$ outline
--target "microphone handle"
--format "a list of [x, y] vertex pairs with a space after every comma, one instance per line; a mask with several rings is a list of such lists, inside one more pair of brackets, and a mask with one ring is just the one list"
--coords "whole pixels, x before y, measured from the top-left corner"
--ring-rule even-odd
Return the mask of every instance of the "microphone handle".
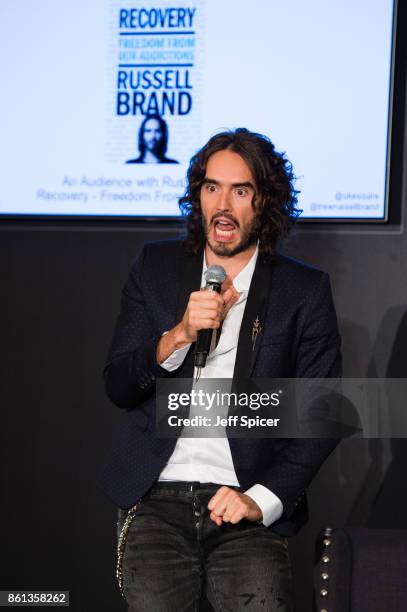
[[[206, 363], [207, 356], [209, 352], [211, 344], [212, 339], [212, 335], [214, 330], [211, 328], [209, 329], [203, 329], [198, 331], [198, 335], [196, 343], [194, 359], [194, 363], [195, 367], [200, 368], [205, 367]], [[221, 290], [221, 284], [217, 283], [208, 283], [205, 288], [205, 290], [210, 291], [215, 291], [220, 294]]]

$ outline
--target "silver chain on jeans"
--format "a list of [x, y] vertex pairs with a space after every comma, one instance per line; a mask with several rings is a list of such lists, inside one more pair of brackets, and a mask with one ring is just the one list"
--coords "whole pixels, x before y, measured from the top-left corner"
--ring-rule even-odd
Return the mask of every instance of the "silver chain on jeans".
[[125, 599], [125, 595], [123, 585], [123, 560], [125, 548], [129, 530], [132, 522], [134, 518], [139, 502], [129, 509], [118, 539], [117, 554], [116, 576], [121, 594]]

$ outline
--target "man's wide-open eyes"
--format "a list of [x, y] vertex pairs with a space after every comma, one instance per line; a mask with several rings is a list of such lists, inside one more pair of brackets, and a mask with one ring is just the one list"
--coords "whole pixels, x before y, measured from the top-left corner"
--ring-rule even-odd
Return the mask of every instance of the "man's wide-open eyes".
[[247, 196], [249, 192], [248, 189], [244, 188], [237, 188], [235, 191], [235, 192], [239, 197], [243, 197]]
[[210, 193], [215, 193], [217, 190], [217, 186], [214, 184], [209, 183], [205, 185], [205, 187], [206, 191]]

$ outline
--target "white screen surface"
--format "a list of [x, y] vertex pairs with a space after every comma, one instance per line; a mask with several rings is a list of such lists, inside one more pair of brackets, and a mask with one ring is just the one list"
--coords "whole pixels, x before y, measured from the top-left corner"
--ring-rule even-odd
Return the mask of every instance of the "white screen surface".
[[[268, 136], [293, 164], [302, 217], [382, 219], [385, 215], [386, 176], [393, 7], [391, 0], [286, 0], [220, 1], [213, 0], [169, 1], [74, 0], [57, 2], [50, 0], [1, 1], [3, 94], [0, 100], [2, 182], [0, 213], [6, 215], [176, 216], [190, 158], [216, 131], [243, 126]], [[165, 158], [179, 163], [125, 163], [139, 158], [138, 133], [146, 112], [159, 112], [168, 126], [168, 145]]]

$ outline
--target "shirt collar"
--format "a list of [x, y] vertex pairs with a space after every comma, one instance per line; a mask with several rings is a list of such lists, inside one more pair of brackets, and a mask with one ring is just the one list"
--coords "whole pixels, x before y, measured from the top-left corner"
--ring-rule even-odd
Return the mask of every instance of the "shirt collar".
[[[258, 244], [254, 253], [251, 258], [245, 266], [233, 280], [233, 284], [235, 288], [238, 292], [248, 292], [250, 288], [251, 281], [255, 268], [258, 255]], [[202, 273], [201, 286], [204, 286], [205, 284], [204, 274], [207, 269], [206, 256], [204, 251], [203, 269]]]

